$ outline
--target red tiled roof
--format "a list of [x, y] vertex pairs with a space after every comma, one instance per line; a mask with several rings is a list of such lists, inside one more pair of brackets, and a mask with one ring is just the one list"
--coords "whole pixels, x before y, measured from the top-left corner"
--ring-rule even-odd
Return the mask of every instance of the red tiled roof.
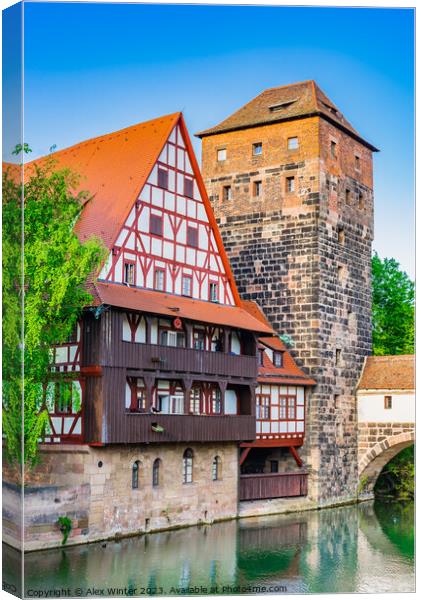
[[107, 248], [111, 249], [137, 197], [146, 181], [172, 130], [180, 118], [181, 113], [175, 113], [81, 142], [73, 146], [25, 164], [25, 180], [30, 174], [33, 165], [44, 164], [52, 158], [55, 162], [54, 169], [68, 168], [80, 175], [79, 190], [87, 190], [93, 197], [85, 204], [82, 214], [75, 227], [75, 231], [82, 242], [95, 235], [102, 239]]
[[339, 110], [323, 92], [313, 80], [302, 82], [274, 88], [267, 89], [217, 125], [196, 134], [199, 138], [211, 135], [256, 126], [317, 115], [326, 119], [345, 130], [373, 151], [378, 150], [362, 138], [359, 134], [345, 118]]
[[378, 389], [387, 390], [411, 390], [415, 388], [415, 359], [414, 355], [390, 355], [388, 356], [371, 356], [366, 359], [361, 377], [357, 387], [358, 390], [374, 390]]
[[197, 321], [229, 326], [236, 328], [249, 330], [262, 334], [269, 334], [273, 331], [269, 326], [256, 319], [245, 310], [239, 307], [207, 302], [145, 289], [130, 288], [121, 284], [98, 282], [94, 284], [97, 305], [103, 304], [150, 313], [190, 319]]
[[263, 366], [259, 367], [258, 383], [272, 383], [310, 385], [316, 385], [315, 381], [309, 377], [298, 367], [293, 358], [282, 341], [275, 333], [258, 304], [252, 301], [246, 301], [242, 300], [242, 305], [245, 310], [256, 319], [270, 327], [273, 334], [274, 335], [259, 339], [261, 347], [267, 347], [283, 353], [283, 363], [282, 367], [276, 367], [270, 360], [265, 351], [263, 354]]
[[[80, 176], [79, 185], [75, 192], [86, 190], [92, 195], [86, 203], [74, 230], [82, 242], [93, 236], [101, 238], [108, 249], [112, 248], [118, 235], [165, 144], [173, 128], [178, 124], [182, 132], [191, 161], [192, 168], [202, 197], [204, 205], [233, 294], [237, 307], [241, 302], [231, 268], [207, 194], [182, 113], [178, 112], [129, 127], [116, 132], [83, 141], [73, 146], [30, 162], [24, 165], [24, 178], [28, 179], [34, 166], [53, 160], [55, 169], [69, 168]], [[9, 167], [15, 179], [21, 166], [8, 163], [3, 165], [4, 169]]]

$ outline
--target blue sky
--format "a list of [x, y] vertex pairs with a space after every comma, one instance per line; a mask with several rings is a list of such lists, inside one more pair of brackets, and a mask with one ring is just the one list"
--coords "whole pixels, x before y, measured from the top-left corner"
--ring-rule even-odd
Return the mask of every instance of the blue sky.
[[[414, 246], [413, 41], [413, 11], [409, 9], [353, 8], [319, 8], [139, 5], [25, 3], [25, 140], [32, 148], [34, 157], [45, 154], [54, 143], [60, 149], [84, 139], [182, 109], [191, 134], [218, 122], [266, 88], [314, 78], [360, 133], [382, 151], [375, 158], [375, 248], [381, 256], [394, 256], [412, 276], [414, 271]], [[195, 140], [195, 149], [200, 156], [200, 141]]]

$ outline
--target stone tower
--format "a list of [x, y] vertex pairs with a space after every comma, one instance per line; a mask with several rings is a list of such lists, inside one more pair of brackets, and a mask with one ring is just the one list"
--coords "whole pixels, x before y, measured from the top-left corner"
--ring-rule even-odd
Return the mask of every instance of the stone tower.
[[363, 139], [313, 80], [265, 91], [215, 127], [197, 134], [202, 140], [202, 169], [207, 188], [242, 297], [259, 302], [277, 332], [289, 335], [292, 341], [292, 351], [297, 360], [318, 383], [307, 403], [307, 432], [302, 454], [310, 471], [310, 496], [324, 504], [355, 498], [358, 483], [357, 462], [357, 427], [355, 389], [365, 356], [371, 353], [371, 250], [373, 235], [373, 199], [372, 154], [377, 149]]

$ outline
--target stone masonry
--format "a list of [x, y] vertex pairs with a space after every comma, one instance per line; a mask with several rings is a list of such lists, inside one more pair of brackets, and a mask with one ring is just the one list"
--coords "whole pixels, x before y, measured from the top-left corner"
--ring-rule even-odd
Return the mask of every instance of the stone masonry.
[[360, 484], [360, 497], [368, 496], [372, 496], [375, 483], [384, 466], [400, 452], [415, 443], [415, 423], [383, 422], [359, 422], [359, 443], [358, 452]]
[[[371, 249], [373, 231], [372, 154], [367, 147], [323, 118], [314, 116], [206, 136], [202, 140], [202, 170], [207, 188], [242, 297], [259, 302], [275, 330], [292, 338], [292, 352], [297, 361], [319, 384], [307, 403], [307, 430], [305, 446], [300, 452], [310, 470], [309, 496], [322, 505], [356, 498], [358, 482], [357, 429], [355, 389], [365, 356], [371, 353]], [[291, 137], [298, 137], [299, 149], [288, 150], [287, 140]], [[226, 161], [217, 162], [217, 150], [226, 147]], [[287, 177], [295, 177], [295, 191], [287, 192]], [[251, 145], [262, 143], [262, 154], [254, 157]], [[224, 201], [223, 186], [231, 186], [232, 198]], [[261, 182], [261, 195], [255, 196], [256, 182]], [[335, 142], [335, 157], [331, 156], [331, 142]]]
[[[56, 521], [61, 515], [72, 518], [73, 528], [67, 544], [89, 542], [119, 536], [132, 535], [237, 517], [238, 489], [238, 446], [234, 443], [214, 444], [188, 444], [193, 451], [193, 483], [182, 484], [182, 457], [187, 444], [128, 446], [93, 448], [86, 445], [68, 445], [44, 446], [41, 453], [41, 462], [25, 481], [24, 496], [25, 534], [24, 551], [59, 546], [62, 538]], [[4, 524], [4, 541], [19, 548], [21, 532], [14, 507], [20, 496], [19, 486], [13, 483], [13, 477], [5, 468], [3, 488]], [[152, 464], [157, 457], [161, 459], [159, 487], [152, 487]], [[217, 454], [221, 460], [221, 480], [212, 481], [212, 461]], [[140, 463], [138, 489], [132, 489], [132, 466], [137, 459]]]

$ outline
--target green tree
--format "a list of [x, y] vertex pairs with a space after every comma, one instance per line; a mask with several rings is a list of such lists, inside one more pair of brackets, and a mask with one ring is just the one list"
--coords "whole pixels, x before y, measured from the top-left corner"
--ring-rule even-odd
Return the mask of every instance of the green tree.
[[20, 180], [20, 166], [6, 168], [3, 174], [3, 412], [3, 431], [5, 435], [7, 456], [11, 462], [33, 466], [38, 458], [38, 441], [47, 423], [47, 414], [44, 403], [45, 387], [52, 377], [51, 370], [53, 357], [52, 346], [67, 339], [81, 314], [82, 310], [93, 299], [86, 286], [89, 275], [95, 272], [106, 253], [101, 240], [92, 238], [82, 244], [74, 232], [74, 226], [85, 202], [89, 201], [88, 192], [76, 192], [79, 181], [78, 176], [66, 169], [55, 170], [55, 162], [51, 159], [41, 165], [32, 165], [24, 169], [30, 173], [23, 185]]
[[414, 284], [406, 273], [400, 269], [399, 263], [394, 259], [386, 258], [382, 261], [376, 252], [372, 259], [372, 272], [373, 294], [372, 299], [373, 321], [373, 354], [378, 355], [385, 355], [412, 354], [414, 350]]

